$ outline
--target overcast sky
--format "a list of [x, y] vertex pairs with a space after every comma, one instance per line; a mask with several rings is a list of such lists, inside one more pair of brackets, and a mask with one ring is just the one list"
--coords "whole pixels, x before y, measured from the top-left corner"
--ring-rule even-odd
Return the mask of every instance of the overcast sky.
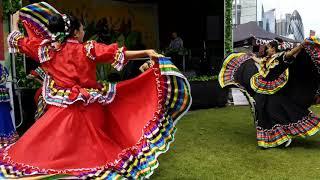
[[296, 11], [297, 9], [301, 16], [304, 26], [305, 33], [306, 37], [310, 35], [309, 34], [310, 29], [315, 30], [318, 37], [319, 35], [320, 37], [320, 0], [257, 0], [258, 10], [258, 20], [262, 19], [261, 18], [261, 9], [262, 3], [264, 7], [264, 11], [267, 11], [274, 8], [276, 9], [276, 14], [277, 18], [280, 18], [280, 16], [284, 16], [287, 13], [292, 13], [295, 9]]

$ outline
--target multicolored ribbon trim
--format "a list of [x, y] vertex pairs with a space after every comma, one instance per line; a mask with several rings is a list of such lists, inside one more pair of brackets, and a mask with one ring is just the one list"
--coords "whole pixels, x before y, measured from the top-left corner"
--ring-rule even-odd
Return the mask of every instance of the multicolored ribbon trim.
[[251, 59], [251, 55], [250, 54], [240, 53], [231, 53], [230, 55], [226, 57], [222, 66], [221, 70], [219, 74], [219, 82], [221, 87], [223, 88], [229, 85], [234, 85], [239, 86], [239, 82], [238, 84], [235, 80], [235, 74], [240, 66], [245, 62], [250, 59]]
[[305, 45], [305, 49], [306, 51], [310, 56], [313, 62], [313, 63], [317, 69], [319, 74], [320, 74], [320, 39], [314, 36], [309, 38], [308, 38], [304, 41], [306, 41]]
[[18, 42], [20, 38], [21, 40], [24, 36], [18, 31], [14, 31], [10, 33], [7, 38], [7, 42], [9, 47], [9, 53], [20, 53]]
[[86, 55], [89, 59], [94, 60], [96, 59], [96, 57], [94, 49], [94, 41], [92, 40], [88, 41], [84, 44], [85, 51], [86, 53]]
[[53, 80], [48, 74], [44, 80], [43, 86], [43, 90], [42, 94], [44, 99], [47, 104], [54, 105], [60, 107], [66, 107], [78, 101], [81, 101], [85, 104], [92, 104], [90, 103], [98, 102], [104, 105], [111, 103], [115, 97], [116, 93], [116, 84], [112, 83], [106, 84], [104, 84], [102, 89], [84, 88], [81, 87], [76, 85], [74, 87], [68, 88], [61, 87], [57, 85], [56, 84], [54, 80]]
[[11, 133], [5, 134], [0, 134], [0, 148], [4, 148], [14, 143], [18, 140], [19, 136], [17, 132], [14, 129]]
[[262, 94], [267, 94], [269, 95], [274, 94], [277, 92], [286, 85], [289, 79], [289, 69], [286, 69], [278, 78], [272, 81], [268, 81], [259, 73], [258, 73], [251, 77], [250, 82], [251, 88], [256, 92]]
[[257, 127], [257, 137], [258, 145], [266, 148], [278, 146], [284, 143], [290, 139], [294, 137], [304, 137], [311, 136], [318, 132], [320, 128], [320, 120], [314, 113], [310, 112], [310, 114], [305, 117], [301, 120], [296, 123], [294, 123], [286, 125], [275, 125], [273, 128], [269, 129], [264, 129], [260, 127]]
[[34, 34], [38, 36], [38, 38], [43, 39], [49, 39], [53, 36], [52, 35], [48, 29], [49, 19], [52, 15], [56, 14], [60, 14], [57, 10], [45, 2], [41, 2], [37, 3], [34, 3], [20, 9], [19, 17], [26, 26], [33, 31]]
[[[118, 48], [114, 54], [115, 54], [113, 63], [111, 64], [113, 68], [114, 68], [118, 71], [121, 71], [128, 62], [128, 61], [125, 57], [125, 51], [126, 51], [125, 47], [122, 47]], [[87, 41], [84, 45], [84, 50], [85, 48], [86, 55], [89, 59], [94, 60], [96, 59], [95, 46], [96, 41], [90, 40], [92, 41]]]

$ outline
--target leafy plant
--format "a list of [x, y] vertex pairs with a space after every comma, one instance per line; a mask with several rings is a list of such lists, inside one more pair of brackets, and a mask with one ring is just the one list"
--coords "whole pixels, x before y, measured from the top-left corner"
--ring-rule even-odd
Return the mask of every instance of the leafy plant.
[[12, 14], [14, 13], [21, 8], [21, 0], [2, 0], [3, 16], [6, 19]]
[[30, 79], [27, 78], [27, 75], [24, 69], [24, 59], [23, 55], [19, 54], [17, 54], [15, 59], [16, 65], [16, 69], [17, 83], [18, 87], [28, 88], [32, 89], [36, 89], [42, 86], [41, 85], [38, 81], [37, 81]]
[[224, 39], [225, 45], [225, 54], [227, 54], [233, 51], [232, 49], [233, 45], [232, 34], [232, 0], [225, 0], [225, 35]]

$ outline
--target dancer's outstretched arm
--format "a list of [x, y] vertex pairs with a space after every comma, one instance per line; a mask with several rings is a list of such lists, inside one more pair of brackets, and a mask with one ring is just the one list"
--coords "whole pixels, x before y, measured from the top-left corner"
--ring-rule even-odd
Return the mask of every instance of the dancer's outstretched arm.
[[129, 60], [135, 60], [137, 58], [150, 57], [151, 59], [155, 59], [160, 55], [158, 54], [153, 50], [151, 49], [148, 50], [143, 50], [131, 51], [129, 50], [125, 51], [125, 57]]
[[298, 46], [294, 48], [290, 51], [285, 54], [285, 58], [289, 58], [296, 57], [299, 52], [303, 49], [304, 49], [304, 47], [305, 41], [303, 42]]

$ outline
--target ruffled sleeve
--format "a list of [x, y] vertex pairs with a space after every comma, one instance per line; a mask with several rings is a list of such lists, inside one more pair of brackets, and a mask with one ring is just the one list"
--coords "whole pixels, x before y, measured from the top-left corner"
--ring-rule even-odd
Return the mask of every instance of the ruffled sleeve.
[[89, 41], [84, 44], [84, 49], [86, 54], [89, 59], [98, 62], [110, 63], [115, 69], [119, 71], [123, 69], [123, 67], [127, 64], [128, 60], [126, 59], [125, 54], [126, 48], [124, 47], [119, 47], [117, 43], [107, 45], [93, 41]]
[[17, 31], [14, 31], [10, 33], [7, 39], [8, 46], [10, 54], [11, 53], [21, 53], [25, 54], [34, 60], [38, 61], [38, 50], [42, 40], [34, 37], [32, 38], [24, 37], [21, 32]]

